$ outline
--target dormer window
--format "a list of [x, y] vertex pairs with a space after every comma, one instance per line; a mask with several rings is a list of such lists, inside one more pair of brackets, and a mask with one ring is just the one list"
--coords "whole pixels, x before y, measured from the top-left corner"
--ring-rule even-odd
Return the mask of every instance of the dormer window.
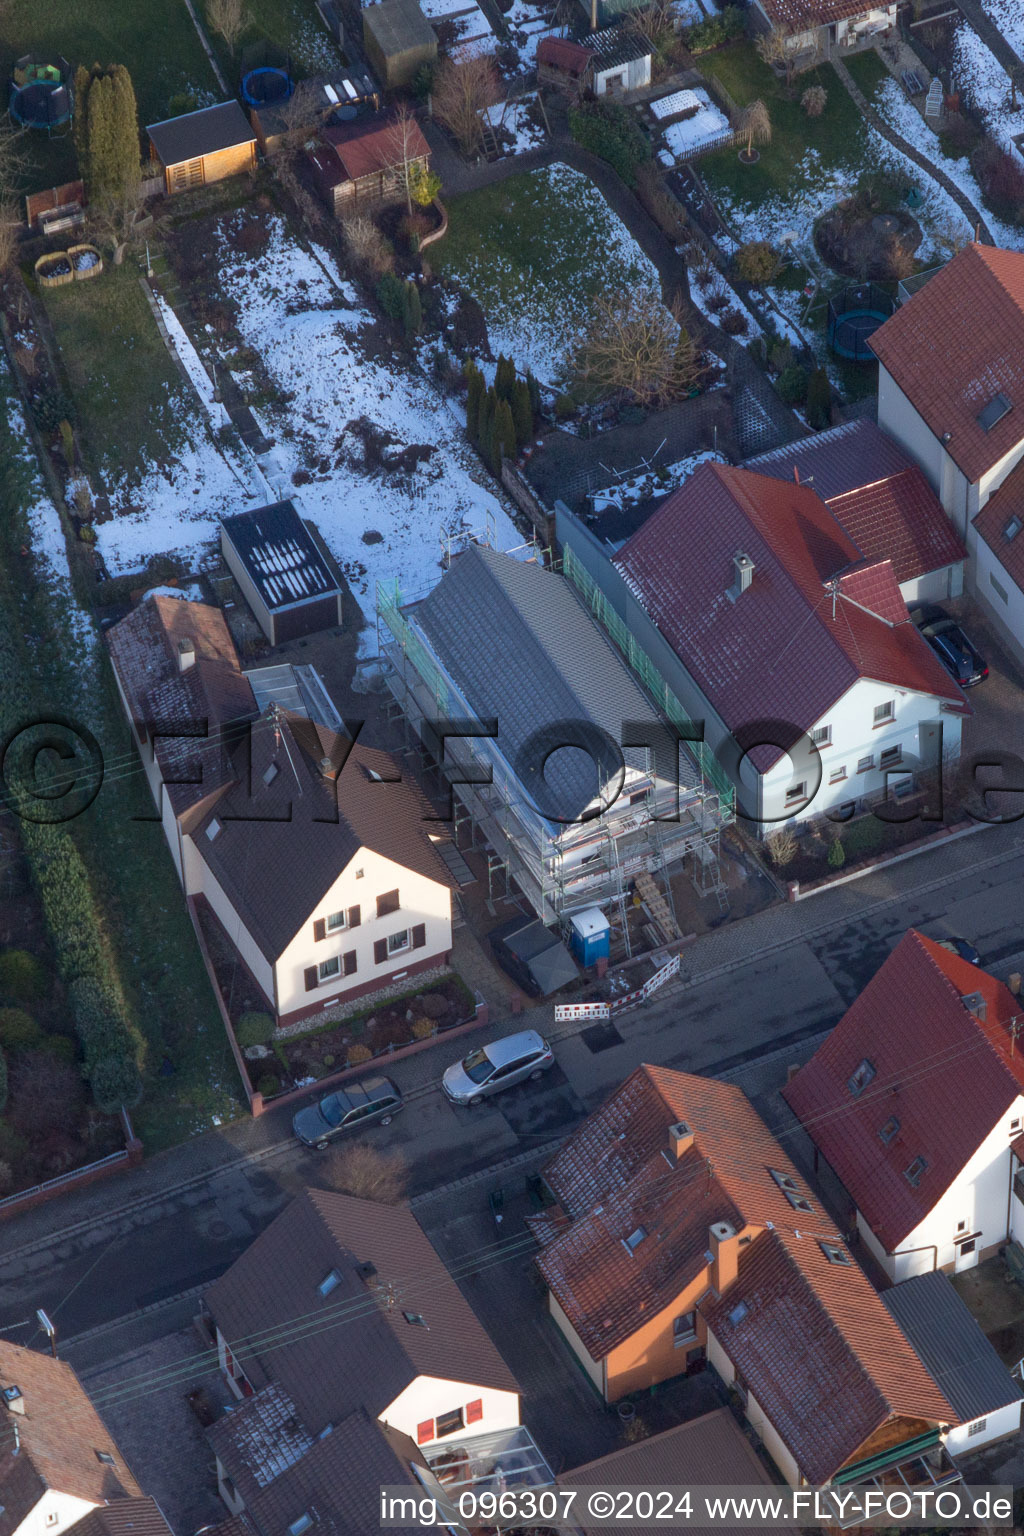
[[865, 1058], [858, 1065], [848, 1081], [848, 1088], [852, 1095], [859, 1096], [875, 1077], [876, 1073], [875, 1067], [871, 1061]]
[[1004, 537], [1008, 541], [1014, 540], [1024, 526], [1024, 521], [1019, 517], [1014, 515], [1006, 523], [1003, 530]]
[[848, 1251], [840, 1245], [822, 1241], [819, 1245], [830, 1264], [847, 1267], [852, 1266], [852, 1259]]
[[995, 425], [1011, 410], [1011, 403], [1007, 396], [1000, 392], [995, 395], [977, 415], [977, 422], [986, 433], [992, 430]]

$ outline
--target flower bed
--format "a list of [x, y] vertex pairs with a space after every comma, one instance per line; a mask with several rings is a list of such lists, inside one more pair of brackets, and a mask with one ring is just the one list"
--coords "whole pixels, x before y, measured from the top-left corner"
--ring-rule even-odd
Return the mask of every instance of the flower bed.
[[301, 1035], [272, 1040], [270, 1054], [261, 1061], [249, 1059], [248, 1068], [255, 1087], [267, 1098], [334, 1074], [349, 1067], [373, 1063], [414, 1042], [428, 1039], [466, 1023], [476, 1016], [476, 1001], [470, 989], [455, 975], [447, 974], [434, 984], [414, 990], [368, 1008], [365, 1012], [315, 1027]]
[[71, 283], [75, 280], [75, 273], [67, 252], [54, 252], [42, 256], [36, 261], [34, 269], [37, 280], [42, 287], [56, 287]]
[[68, 248], [67, 256], [73, 266], [73, 275], [75, 280], [84, 280], [92, 278], [100, 274], [103, 269], [103, 261], [99, 252], [94, 246], [87, 244], [80, 244]]

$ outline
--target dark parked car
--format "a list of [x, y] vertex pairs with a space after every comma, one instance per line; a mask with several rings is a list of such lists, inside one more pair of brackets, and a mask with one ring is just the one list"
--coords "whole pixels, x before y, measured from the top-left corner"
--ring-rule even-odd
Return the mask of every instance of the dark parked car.
[[936, 609], [922, 609], [912, 615], [914, 623], [952, 676], [964, 688], [976, 685], [988, 677], [990, 668], [956, 621]]
[[939, 946], [957, 955], [972, 965], [980, 966], [981, 962], [979, 953], [974, 946], [962, 938], [952, 936], [947, 938], [941, 938], [936, 941]]
[[322, 1150], [334, 1139], [356, 1129], [361, 1129], [371, 1124], [387, 1125], [403, 1106], [401, 1091], [388, 1079], [383, 1076], [365, 1079], [358, 1083], [351, 1083], [296, 1113], [293, 1119], [293, 1130], [298, 1139], [306, 1145]]

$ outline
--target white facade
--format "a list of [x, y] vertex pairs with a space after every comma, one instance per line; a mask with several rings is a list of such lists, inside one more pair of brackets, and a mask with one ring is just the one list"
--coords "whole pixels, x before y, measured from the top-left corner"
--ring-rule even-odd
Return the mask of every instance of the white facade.
[[[960, 756], [962, 717], [938, 697], [860, 678], [808, 732], [818, 750], [799, 756], [783, 756], [768, 773], [759, 776], [746, 758], [741, 771], [748, 787], [743, 811], [770, 825], [807, 821], [839, 807], [882, 796], [887, 786], [898, 793], [902, 784], [910, 785], [909, 773], [937, 769], [939, 756], [937, 722], [942, 723], [942, 755], [948, 762]], [[820, 783], [814, 789], [820, 766]]]
[[1012, 1192], [1016, 1162], [1009, 1144], [1024, 1129], [1024, 1096], [1018, 1096], [929, 1213], [889, 1255], [858, 1211], [857, 1224], [867, 1246], [895, 1283], [938, 1268], [958, 1272], [972, 1266], [1010, 1236], [1024, 1236], [1024, 1206]]
[[[409, 1384], [378, 1417], [381, 1423], [398, 1430], [420, 1445], [425, 1445], [457, 1440], [463, 1436], [513, 1428], [520, 1423], [518, 1392], [478, 1386], [470, 1383], [421, 1375]], [[444, 1426], [445, 1416], [461, 1415], [462, 1423], [459, 1428], [439, 1435], [437, 1429]], [[466, 1411], [472, 1404], [472, 1418]]]
[[982, 1417], [951, 1428], [945, 1438], [946, 1450], [954, 1457], [971, 1454], [992, 1442], [1017, 1433], [1020, 1428], [1022, 1403], [1019, 1399]]
[[37, 1502], [23, 1519], [14, 1529], [12, 1536], [52, 1536], [53, 1532], [66, 1531], [99, 1504], [48, 1487]]
[[549, 1288], [548, 1293], [549, 1311], [569, 1347], [596, 1389], [603, 1397], [607, 1398], [606, 1383], [606, 1360], [595, 1361], [579, 1337], [553, 1292]]
[[593, 65], [594, 92], [596, 96], [616, 95], [650, 86], [652, 77], [652, 56], [648, 54], [640, 58], [614, 64], [602, 64], [599, 58], [595, 58]]
[[[787, 1483], [793, 1487], [803, 1486], [806, 1481], [783, 1439], [752, 1394], [747, 1393], [744, 1411], [748, 1421], [759, 1436], [772, 1459]], [[736, 1371], [732, 1361], [710, 1328], [707, 1328], [705, 1349], [708, 1361], [727, 1386], [733, 1385], [736, 1377]]]

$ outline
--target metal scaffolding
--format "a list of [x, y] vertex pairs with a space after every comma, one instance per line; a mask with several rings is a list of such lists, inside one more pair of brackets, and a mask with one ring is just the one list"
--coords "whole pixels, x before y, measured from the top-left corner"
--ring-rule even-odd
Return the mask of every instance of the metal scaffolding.
[[[680, 764], [679, 819], [667, 819], [663, 792], [650, 769], [631, 785], [630, 804], [615, 805], [594, 819], [562, 826], [544, 819], [489, 738], [447, 739], [444, 761], [435, 761], [439, 787], [452, 789], [455, 842], [468, 826], [472, 848], [482, 843], [487, 853], [488, 894], [492, 901], [511, 895], [512, 881], [544, 923], [561, 925], [570, 914], [592, 905], [616, 908], [628, 954], [630, 950], [627, 910], [632, 885], [640, 871], [663, 876], [670, 910], [672, 905], [668, 868], [683, 862], [699, 895], [715, 895], [723, 909], [728, 906], [718, 858], [720, 828], [734, 820], [732, 789], [712, 758], [710, 762], [722, 783], [710, 783], [704, 760], [691, 750]], [[377, 585], [377, 639], [387, 687], [404, 721], [431, 760], [435, 750], [427, 723], [444, 716], [468, 717], [473, 713], [410, 623], [416, 603], [406, 603], [397, 583]], [[491, 771], [490, 783], [451, 783], [485, 768]], [[675, 700], [658, 677], [664, 700]], [[645, 658], [648, 680], [655, 670]], [[638, 793], [646, 794], [642, 804], [633, 800]]]

